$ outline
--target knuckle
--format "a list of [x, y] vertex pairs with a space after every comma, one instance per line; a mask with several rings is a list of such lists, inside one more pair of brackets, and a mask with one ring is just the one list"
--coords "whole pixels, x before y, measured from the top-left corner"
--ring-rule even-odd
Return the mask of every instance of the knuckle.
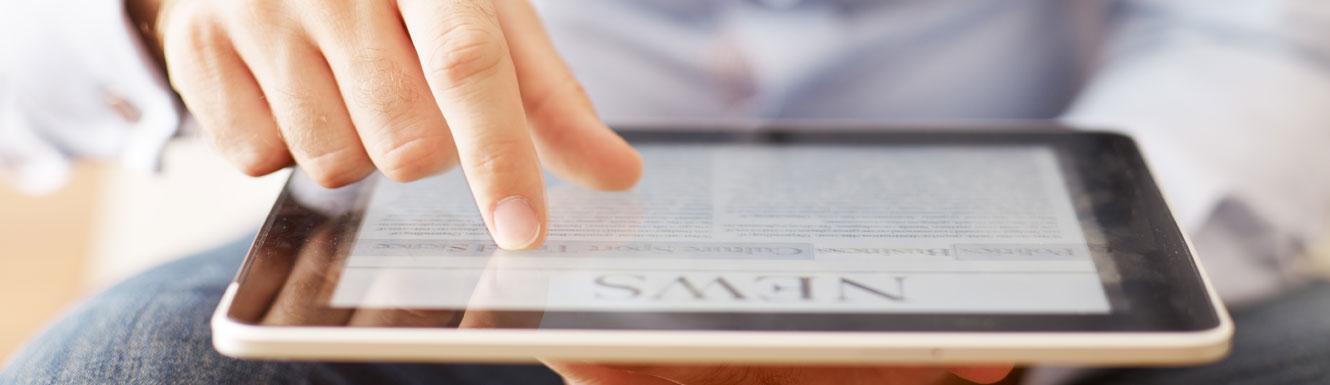
[[319, 135], [319, 130], [342, 122], [329, 114], [328, 107], [319, 102], [311, 88], [292, 84], [282, 84], [270, 88], [271, 96], [268, 100], [282, 133], [291, 145], [301, 148], [325, 144], [321, 141], [327, 139]]
[[452, 144], [447, 139], [439, 137], [418, 137], [407, 141], [395, 144], [378, 156], [375, 162], [379, 169], [386, 177], [399, 182], [410, 182], [442, 171], [452, 166], [455, 156], [452, 150]]
[[553, 83], [554, 86], [546, 88], [543, 92], [538, 93], [529, 97], [523, 97], [524, 109], [534, 115], [540, 116], [546, 114], [552, 105], [556, 105], [557, 101], [568, 100], [587, 100], [588, 96], [584, 88], [571, 73], [566, 73]]
[[344, 38], [352, 38], [362, 31], [373, 27], [374, 21], [379, 19], [381, 14], [375, 11], [385, 9], [385, 1], [380, 0], [368, 1], [359, 0], [347, 1], [304, 0], [299, 3], [300, 9], [313, 12], [319, 17], [315, 18], [322, 30]]
[[311, 179], [321, 186], [328, 188], [337, 188], [345, 186], [358, 181], [368, 175], [368, 172], [361, 172], [353, 173], [343, 169], [336, 170], [316, 169], [311, 169], [305, 166], [304, 169]]
[[526, 170], [527, 165], [521, 163], [522, 158], [514, 149], [522, 148], [523, 144], [516, 140], [506, 139], [493, 139], [484, 141], [485, 144], [475, 146], [468, 157], [463, 161], [468, 172], [502, 176], [511, 175], [518, 175]]
[[291, 23], [293, 19], [285, 10], [282, 2], [265, 0], [237, 0], [219, 3], [229, 5], [223, 12], [229, 20], [240, 23], [236, 26], [257, 30], [270, 30], [277, 26]]
[[355, 182], [367, 176], [372, 170], [372, 165], [362, 154], [358, 154], [355, 148], [349, 147], [341, 147], [325, 151], [307, 154], [306, 159], [299, 163], [313, 181], [325, 187], [332, 188], [341, 187]]
[[246, 175], [253, 177], [257, 177], [266, 175], [286, 167], [290, 162], [289, 154], [285, 151], [267, 150], [251, 150], [247, 151], [237, 151], [229, 153], [229, 157], [239, 170]]
[[234, 166], [244, 174], [253, 177], [263, 176], [281, 169], [291, 164], [291, 155], [279, 141], [264, 140], [264, 136], [256, 133], [236, 132], [222, 132], [215, 128], [223, 125], [205, 123], [200, 116], [200, 126], [220, 153]]
[[247, 36], [257, 35], [262, 31], [268, 31], [272, 29], [277, 21], [272, 12], [263, 12], [264, 8], [271, 9], [271, 5], [265, 5], [262, 1], [254, 0], [230, 1], [228, 6], [218, 12], [227, 26], [236, 32], [247, 32]]
[[406, 71], [389, 58], [387, 53], [380, 49], [369, 48], [360, 50], [354, 57], [356, 71], [361, 74], [353, 95], [355, 103], [365, 107], [385, 122], [390, 124], [405, 120], [410, 120], [413, 110], [423, 99], [422, 91], [412, 80]]
[[274, 7], [276, 2], [264, 0], [233, 0], [233, 1], [226, 2], [232, 4], [231, 10], [235, 12], [243, 12], [246, 10], [254, 10], [255, 12], [265, 10], [270, 10]]
[[[162, 47], [168, 69], [174, 75], [179, 75], [182, 71], [195, 75], [190, 78], [209, 72], [200, 69], [216, 67], [216, 58], [230, 47], [229, 37], [216, 25], [209, 20], [183, 21], [169, 24], [162, 37]], [[194, 80], [209, 80], [207, 79], [190, 79]]]
[[430, 59], [429, 72], [435, 79], [450, 85], [456, 85], [494, 71], [499, 68], [506, 53], [501, 36], [473, 21], [461, 21], [437, 36], [437, 49]]
[[264, 50], [275, 50], [274, 42], [288, 41], [296, 39], [303, 39], [304, 30], [300, 23], [300, 19], [293, 9], [289, 8], [284, 2], [263, 0], [234, 1], [218, 2], [226, 5], [224, 10], [219, 11], [222, 22], [230, 31], [234, 35], [249, 46]]
[[288, 166], [291, 162], [290, 154], [282, 146], [270, 146], [263, 143], [239, 141], [228, 143], [220, 139], [215, 139], [218, 148], [231, 163], [244, 174], [253, 177], [266, 175]]
[[182, 4], [175, 4], [171, 6], [163, 7], [155, 26], [164, 42], [172, 40], [196, 30], [205, 25], [211, 26], [213, 19], [205, 10], [196, 3], [190, 2]]
[[362, 0], [351, 1], [343, 0], [336, 1], [318, 0], [293, 0], [292, 8], [298, 9], [300, 13], [307, 13], [306, 21], [301, 23], [301, 27], [311, 40], [322, 43], [324, 49], [335, 50], [349, 42], [365, 41], [368, 37], [363, 31], [372, 31], [386, 19], [382, 11], [388, 8], [385, 0], [366, 1]]
[[168, 33], [165, 48], [174, 51], [185, 51], [193, 53], [216, 49], [224, 44], [224, 36], [210, 23], [203, 21], [194, 21], [190, 22], [174, 23]]

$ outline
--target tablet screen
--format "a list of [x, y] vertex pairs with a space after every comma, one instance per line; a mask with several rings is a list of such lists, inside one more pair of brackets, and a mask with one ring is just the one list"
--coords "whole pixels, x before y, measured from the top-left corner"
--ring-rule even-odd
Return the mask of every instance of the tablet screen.
[[1018, 132], [826, 131], [774, 128], [747, 133], [664, 130], [623, 133], [645, 159], [643, 179], [629, 191], [592, 191], [546, 174], [549, 224], [547, 241], [535, 251], [501, 251], [491, 240], [460, 169], [402, 185], [377, 176], [340, 189], [322, 189], [297, 170], [277, 203], [241, 270], [229, 317], [249, 324], [310, 326], [481, 327], [606, 329], [910, 331], [1096, 331], [1207, 330], [1220, 322], [1189, 248], [1131, 139], [1109, 134], [1037, 131]]
[[479, 309], [525, 311], [867, 313], [991, 313], [1090, 314], [1110, 312], [1110, 303], [1073, 202], [1065, 169], [1052, 147], [1037, 145], [836, 146], [832, 145], [771, 146], [697, 144], [638, 144], [646, 166], [643, 180], [631, 190], [619, 192], [590, 191], [547, 174], [549, 213], [548, 239], [538, 250], [503, 252], [490, 239], [460, 170], [404, 185], [377, 177], [369, 185], [362, 218], [328, 304], [338, 308]]

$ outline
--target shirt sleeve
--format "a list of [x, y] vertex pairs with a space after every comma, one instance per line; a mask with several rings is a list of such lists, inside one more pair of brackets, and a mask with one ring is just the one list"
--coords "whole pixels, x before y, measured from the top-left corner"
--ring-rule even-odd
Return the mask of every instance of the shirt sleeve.
[[[1322, 36], [1330, 36], [1330, 8], [1315, 0], [1177, 0], [1125, 2], [1119, 10], [1118, 24], [1099, 69], [1065, 118], [1076, 125], [1116, 129], [1135, 136], [1183, 225], [1188, 228], [1219, 289], [1229, 300], [1260, 292], [1249, 286], [1279, 286], [1259, 278], [1263, 271], [1289, 270], [1283, 259], [1323, 233], [1330, 206], [1330, 155], [1325, 148], [1330, 139], [1330, 50]], [[1217, 247], [1219, 239], [1244, 248]], [[1220, 282], [1224, 271], [1233, 270], [1233, 278]], [[1251, 238], [1233, 241], [1233, 234]], [[1248, 285], [1244, 290], [1224, 290]]]
[[182, 105], [169, 86], [162, 71], [152, 60], [137, 31], [130, 23], [122, 0], [97, 0], [76, 3], [68, 0], [7, 2], [0, 31], [7, 39], [0, 75], [0, 176], [23, 191], [37, 193], [49, 192], [65, 184], [73, 161], [82, 158], [113, 159], [132, 169], [153, 170], [157, 168], [161, 149], [178, 130], [185, 113]]

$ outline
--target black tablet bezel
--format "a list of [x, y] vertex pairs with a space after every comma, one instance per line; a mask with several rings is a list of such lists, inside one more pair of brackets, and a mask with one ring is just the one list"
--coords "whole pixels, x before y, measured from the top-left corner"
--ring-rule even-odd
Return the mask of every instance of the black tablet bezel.
[[[1106, 281], [1114, 281], [1112, 310], [1106, 314], [977, 314], [641, 312], [543, 312], [540, 329], [744, 330], [916, 332], [1087, 332], [1202, 331], [1218, 327], [1221, 321], [1187, 244], [1134, 142], [1128, 137], [1110, 133], [1041, 129], [1028, 130], [904, 129], [835, 129], [800, 127], [765, 127], [740, 131], [722, 130], [637, 129], [620, 133], [632, 143], [746, 143], [766, 145], [828, 144], [851, 146], [936, 145], [1045, 145], [1054, 149], [1070, 177], [1068, 183], [1083, 221], [1092, 220], [1099, 225], [1086, 233]], [[237, 276], [239, 287], [227, 317], [242, 324], [258, 324], [294, 263], [292, 259], [316, 229], [330, 225], [337, 227], [322, 249], [345, 258], [363, 209], [353, 202], [339, 202], [349, 210], [331, 214], [307, 207], [293, 198], [289, 186], [280, 196]], [[354, 200], [366, 193], [361, 183], [339, 189], [353, 194], [329, 194], [327, 199]], [[304, 178], [298, 171], [291, 178]]]

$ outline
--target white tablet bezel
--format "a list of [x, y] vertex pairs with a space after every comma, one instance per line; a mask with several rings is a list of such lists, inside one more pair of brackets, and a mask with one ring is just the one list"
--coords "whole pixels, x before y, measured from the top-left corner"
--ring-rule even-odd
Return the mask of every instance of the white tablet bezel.
[[385, 327], [259, 326], [242, 323], [227, 316], [240, 284], [233, 282], [228, 288], [212, 320], [214, 346], [227, 356], [254, 359], [286, 359], [356, 361], [376, 360], [442, 362], [533, 362], [544, 359], [608, 362], [644, 362], [677, 363], [702, 362], [813, 364], [896, 364], [1015, 363], [1122, 365], [1172, 365], [1211, 362], [1228, 353], [1233, 330], [1232, 322], [1201, 265], [1190, 240], [1183, 231], [1183, 238], [1218, 320], [1216, 327], [1191, 331], [1015, 332], [875, 332], [652, 330], [504, 329], [464, 329]]
[[1174, 365], [1203, 363], [1220, 359], [1228, 353], [1234, 327], [1207, 278], [1206, 289], [1221, 312], [1218, 326], [1208, 330], [1180, 332], [1092, 332], [1088, 333], [1030, 332], [820, 332], [485, 329], [326, 327], [266, 327], [242, 324], [226, 316], [239, 284], [231, 283], [212, 319], [214, 347], [225, 356], [252, 359], [299, 359], [339, 361], [500, 362], [534, 362], [538, 359], [631, 363], [676, 363], [719, 362], [766, 364], [929, 364], [974, 363], [1137, 365]]

